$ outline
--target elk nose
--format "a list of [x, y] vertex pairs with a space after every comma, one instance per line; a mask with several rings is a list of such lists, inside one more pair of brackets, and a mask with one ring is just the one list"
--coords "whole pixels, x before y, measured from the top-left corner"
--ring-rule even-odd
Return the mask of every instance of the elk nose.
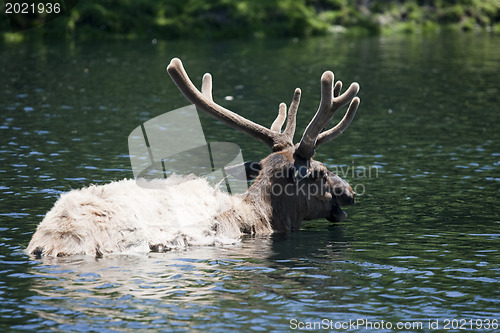
[[349, 184], [349, 191], [347, 192], [346, 199], [346, 205], [351, 205], [355, 204], [355, 197], [357, 194], [352, 188]]

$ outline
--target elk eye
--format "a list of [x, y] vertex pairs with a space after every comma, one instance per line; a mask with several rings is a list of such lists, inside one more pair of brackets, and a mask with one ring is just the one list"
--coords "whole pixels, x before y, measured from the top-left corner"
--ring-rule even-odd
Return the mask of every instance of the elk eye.
[[327, 173], [324, 171], [320, 171], [319, 173], [319, 177], [317, 178], [321, 179], [326, 180], [327, 176]]
[[310, 172], [309, 176], [310, 178], [315, 180], [319, 179], [324, 178], [325, 174], [324, 171], [319, 171], [315, 170], [315, 171]]

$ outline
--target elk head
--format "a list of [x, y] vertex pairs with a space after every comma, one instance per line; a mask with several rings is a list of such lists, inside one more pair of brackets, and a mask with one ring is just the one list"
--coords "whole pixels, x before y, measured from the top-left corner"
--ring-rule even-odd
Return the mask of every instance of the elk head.
[[[334, 74], [328, 70], [321, 76], [321, 102], [315, 115], [305, 130], [299, 143], [293, 144], [293, 138], [296, 126], [296, 115], [300, 100], [301, 90], [297, 88], [294, 93], [293, 99], [287, 112], [285, 103], [280, 104], [277, 118], [269, 128], [255, 123], [215, 103], [212, 97], [212, 77], [208, 73], [203, 76], [201, 92], [196, 88], [190, 80], [179, 59], [173, 58], [166, 70], [184, 96], [200, 110], [248, 135], [261, 141], [271, 148], [272, 153], [260, 162], [249, 162], [245, 164], [248, 178], [257, 178], [246, 194], [246, 199], [259, 207], [275, 231], [299, 230], [302, 220], [326, 218], [330, 221], [342, 221], [347, 215], [341, 210], [340, 206], [353, 204], [355, 194], [350, 185], [332, 172], [322, 163], [313, 159], [316, 148], [334, 139], [344, 132], [353, 119], [360, 102], [356, 96], [360, 86], [355, 82], [341, 95], [342, 83], [338, 80], [334, 85]], [[326, 129], [335, 112], [347, 104], [350, 104], [342, 120], [334, 127]], [[285, 130], [281, 129], [286, 120]]]

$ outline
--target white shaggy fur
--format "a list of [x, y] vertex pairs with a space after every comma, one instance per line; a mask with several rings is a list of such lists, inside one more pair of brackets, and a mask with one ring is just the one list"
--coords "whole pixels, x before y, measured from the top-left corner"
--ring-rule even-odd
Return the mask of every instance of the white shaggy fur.
[[240, 228], [236, 223], [221, 223], [216, 217], [231, 210], [245, 211], [250, 209], [240, 196], [230, 195], [215, 188], [202, 178], [173, 176], [165, 180], [154, 180], [161, 183], [162, 189], [148, 189], [138, 186], [135, 180], [123, 180], [99, 186], [94, 185], [62, 194], [59, 199], [40, 224], [27, 248], [27, 252], [51, 256], [82, 254], [97, 256], [109, 253], [146, 253], [153, 249], [160, 251], [192, 245], [208, 245], [236, 243], [241, 235]]

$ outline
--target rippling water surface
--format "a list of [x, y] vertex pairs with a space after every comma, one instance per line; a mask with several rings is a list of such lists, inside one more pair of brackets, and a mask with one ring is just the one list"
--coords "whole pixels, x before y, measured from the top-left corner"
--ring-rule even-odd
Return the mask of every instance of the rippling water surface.
[[[5, 45], [0, 52], [0, 130], [0, 176], [0, 326], [1, 330], [44, 331], [128, 331], [147, 330], [184, 331], [287, 331], [292, 328], [329, 322], [331, 326], [363, 319], [382, 331], [390, 331], [386, 323], [422, 324], [422, 331], [428, 331], [437, 319], [440, 330], [453, 318], [472, 331], [500, 319], [500, 144], [499, 107], [500, 37], [489, 35], [444, 35], [364, 38], [339, 37], [292, 41], [285, 40], [238, 42], [146, 42], [34, 45]], [[171, 57], [180, 56], [193, 79], [198, 82], [206, 70], [214, 76], [214, 96], [220, 103], [253, 120], [269, 126], [281, 101], [290, 102], [294, 87], [303, 88], [297, 139], [319, 103], [319, 79], [322, 72], [331, 68], [344, 83], [359, 81], [362, 104], [353, 124], [339, 139], [320, 148], [316, 156], [353, 185], [360, 195], [357, 205], [346, 209], [350, 217], [345, 222], [333, 225], [323, 220], [306, 222], [300, 232], [261, 238], [245, 238], [235, 246], [197, 248], [143, 256], [76, 257], [34, 260], [23, 253], [36, 227], [62, 191], [132, 176], [127, 147], [127, 135], [144, 121], [187, 104], [164, 71]], [[268, 152], [263, 145], [202, 115], [203, 126], [208, 140], [237, 142], [247, 159], [261, 159]], [[347, 326], [347, 332], [367, 328]], [[450, 323], [451, 331], [461, 331]]]

